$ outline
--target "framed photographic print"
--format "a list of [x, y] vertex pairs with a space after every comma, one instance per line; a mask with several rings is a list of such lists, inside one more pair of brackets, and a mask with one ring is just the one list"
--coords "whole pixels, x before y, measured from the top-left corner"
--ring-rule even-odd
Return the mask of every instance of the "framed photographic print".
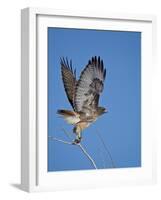
[[22, 119], [21, 128], [22, 134], [21, 147], [21, 188], [29, 192], [36, 191], [50, 191], [64, 189], [84, 188], [128, 184], [154, 183], [156, 178], [155, 161], [155, 135], [153, 127], [154, 119], [153, 119], [151, 98], [152, 92], [152, 72], [154, 67], [155, 45], [155, 16], [144, 16], [101, 13], [75, 12], [34, 8], [27, 8], [22, 10], [21, 31], [22, 57], [21, 61], [22, 69], [21, 73], [22, 83], [21, 91], [22, 95]]

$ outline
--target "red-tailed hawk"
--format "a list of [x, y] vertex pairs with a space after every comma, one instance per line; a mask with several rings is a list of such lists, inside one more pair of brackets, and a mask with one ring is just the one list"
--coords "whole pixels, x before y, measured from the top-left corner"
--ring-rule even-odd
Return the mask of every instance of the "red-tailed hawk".
[[79, 143], [81, 140], [81, 132], [97, 119], [98, 117], [107, 112], [105, 108], [104, 107], [100, 107], [98, 106], [100, 94], [102, 93], [104, 86], [104, 82], [106, 75], [106, 70], [104, 67], [103, 60], [101, 60], [99, 56], [98, 58], [95, 56], [90, 60], [84, 69], [81, 73], [79, 80], [76, 80], [76, 70], [72, 68], [72, 63], [71, 59], [69, 63], [68, 59], [61, 58], [63, 59], [60, 60], [62, 77], [62, 78], [67, 97], [73, 109], [73, 111], [65, 110], [58, 110], [57, 113], [62, 116], [63, 116], [66, 121], [70, 124], [74, 125], [73, 131], [77, 136], [73, 143], [74, 144]]

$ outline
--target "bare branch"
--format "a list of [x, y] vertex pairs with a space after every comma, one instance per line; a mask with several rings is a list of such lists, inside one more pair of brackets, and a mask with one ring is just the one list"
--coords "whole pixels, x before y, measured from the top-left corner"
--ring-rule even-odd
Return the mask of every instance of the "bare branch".
[[90, 161], [96, 170], [97, 169], [98, 169], [94, 161], [90, 155], [89, 155], [83, 146], [79, 143], [79, 144], [76, 145], [79, 146], [82, 151], [87, 157]]
[[71, 145], [73, 143], [66, 141], [62, 140], [51, 136], [48, 137], [52, 140], [53, 140], [61, 142], [65, 144], [67, 144]]
[[[94, 161], [91, 156], [90, 156], [82, 145], [83, 144], [77, 143], [79, 144], [75, 143], [71, 143], [77, 145], [78, 147], [79, 145], [79, 147], [82, 151], [87, 157], [90, 161], [94, 167], [96, 170], [97, 168], [97, 167]], [[67, 132], [64, 128], [62, 128], [63, 132], [68, 136], [68, 138], [72, 139], [71, 134]]]
[[106, 164], [103, 152], [101, 149], [101, 148], [98, 147], [98, 151], [100, 155], [100, 158], [102, 162], [103, 166], [103, 168], [106, 168]]
[[[65, 141], [61, 139], [56, 138], [52, 136], [47, 137], [50, 138], [52, 140], [53, 140], [64, 143], [65, 144], [71, 145], [75, 145], [79, 147], [81, 150], [91, 163], [94, 168], [97, 169], [96, 163], [95, 162], [92, 158], [88, 153], [86, 149], [82, 146], [83, 145], [79, 143], [77, 144], [78, 143], [73, 143], [73, 141], [71, 142]], [[67, 133], [65, 129], [62, 129], [66, 135], [68, 135], [69, 138], [71, 139], [71, 138], [68, 132]]]

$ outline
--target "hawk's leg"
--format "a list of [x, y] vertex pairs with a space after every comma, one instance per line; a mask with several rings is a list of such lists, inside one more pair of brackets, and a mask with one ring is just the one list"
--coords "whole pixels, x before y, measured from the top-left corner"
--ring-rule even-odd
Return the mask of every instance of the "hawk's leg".
[[79, 144], [81, 142], [82, 136], [80, 128], [77, 126], [75, 128], [74, 126], [73, 133], [77, 134], [76, 135], [76, 137], [74, 141], [73, 140], [73, 144]]

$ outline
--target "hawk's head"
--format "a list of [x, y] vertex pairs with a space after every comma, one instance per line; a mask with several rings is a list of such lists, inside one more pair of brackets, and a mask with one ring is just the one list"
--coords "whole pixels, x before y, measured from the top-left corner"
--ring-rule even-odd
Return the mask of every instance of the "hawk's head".
[[103, 107], [99, 107], [98, 106], [97, 111], [98, 116], [102, 115], [108, 112], [106, 108]]

